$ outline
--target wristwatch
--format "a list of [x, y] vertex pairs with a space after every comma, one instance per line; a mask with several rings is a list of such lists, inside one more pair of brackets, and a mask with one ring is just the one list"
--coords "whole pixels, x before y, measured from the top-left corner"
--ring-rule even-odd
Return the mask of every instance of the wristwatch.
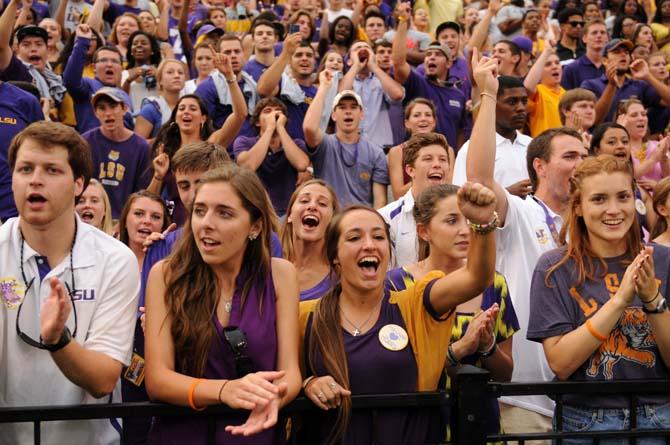
[[58, 342], [54, 344], [46, 344], [42, 342], [43, 348], [48, 351], [53, 353], [65, 347], [70, 343], [72, 339], [72, 335], [69, 328], [65, 327], [62, 332], [61, 336]]
[[658, 303], [655, 308], [650, 310], [645, 307], [647, 306], [643, 305], [642, 308], [643, 312], [649, 314], [659, 314], [664, 312], [668, 310], [668, 306], [667, 302], [665, 298], [660, 298], [659, 302]]
[[232, 79], [228, 79], [224, 77], [227, 83], [230, 84], [231, 84], [237, 81], [237, 77], [234, 73]]

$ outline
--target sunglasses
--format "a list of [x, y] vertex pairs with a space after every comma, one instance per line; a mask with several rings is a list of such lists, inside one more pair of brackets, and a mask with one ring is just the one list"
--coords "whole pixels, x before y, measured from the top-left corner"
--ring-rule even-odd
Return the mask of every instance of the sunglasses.
[[585, 24], [585, 22], [581, 21], [568, 21], [569, 25], [573, 27], [583, 27]]

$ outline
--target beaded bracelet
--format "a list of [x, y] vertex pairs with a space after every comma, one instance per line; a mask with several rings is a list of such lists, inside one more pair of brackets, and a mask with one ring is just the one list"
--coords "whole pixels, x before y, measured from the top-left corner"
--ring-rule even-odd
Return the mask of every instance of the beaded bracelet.
[[498, 226], [498, 214], [494, 210], [492, 219], [488, 223], [482, 224], [474, 223], [468, 220], [469, 225], [474, 232], [481, 235], [486, 235], [490, 233], [495, 230]]

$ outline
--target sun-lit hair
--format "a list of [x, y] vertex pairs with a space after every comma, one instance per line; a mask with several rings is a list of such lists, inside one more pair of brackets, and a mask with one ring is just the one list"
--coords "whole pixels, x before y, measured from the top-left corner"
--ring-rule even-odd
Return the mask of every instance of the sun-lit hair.
[[102, 184], [95, 178], [91, 178], [89, 182], [88, 188], [94, 188], [99, 191], [105, 208], [103, 217], [98, 228], [105, 233], [109, 235], [113, 234], [114, 225], [113, 218], [111, 210], [111, 204], [108, 195], [105, 190]]
[[[552, 273], [572, 259], [578, 276], [575, 285], [581, 285], [586, 280], [596, 280], [596, 261], [603, 267], [603, 277], [607, 272], [607, 265], [604, 259], [594, 251], [590, 242], [587, 227], [582, 216], [578, 216], [578, 209], [582, 203], [582, 188], [585, 179], [603, 173], [610, 175], [616, 173], [624, 173], [630, 177], [630, 191], [634, 194], [635, 186], [632, 168], [629, 162], [610, 155], [600, 155], [596, 157], [589, 157], [579, 164], [574, 175], [570, 181], [570, 197], [566, 219], [559, 236], [561, 244], [566, 245], [565, 253], [561, 260], [548, 270], [545, 277], [545, 282], [549, 287], [549, 279]], [[635, 216], [626, 236], [627, 249], [623, 262], [628, 263], [632, 262], [642, 246], [641, 231], [638, 220]]]
[[653, 228], [651, 235], [651, 240], [659, 236], [668, 230], [668, 225], [667, 218], [659, 212], [659, 205], [665, 205], [667, 199], [670, 195], [670, 177], [665, 177], [656, 184], [653, 191], [653, 207], [658, 216], [657, 221]]
[[[442, 184], [429, 187], [422, 192], [416, 200], [413, 210], [413, 215], [417, 225], [428, 226], [435, 215], [438, 203], [447, 198], [454, 196], [458, 193], [459, 187], [451, 184]], [[430, 244], [418, 236], [419, 246], [419, 260], [424, 260], [430, 255]]]

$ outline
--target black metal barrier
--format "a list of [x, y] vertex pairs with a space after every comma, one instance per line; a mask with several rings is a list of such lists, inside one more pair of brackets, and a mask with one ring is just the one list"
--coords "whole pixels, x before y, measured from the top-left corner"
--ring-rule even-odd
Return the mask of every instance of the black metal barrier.
[[[389, 408], [419, 408], [449, 406], [458, 413], [456, 424], [452, 425], [453, 443], [461, 445], [483, 445], [489, 442], [517, 442], [522, 445], [529, 440], [557, 439], [560, 445], [561, 439], [574, 438], [592, 438], [595, 445], [604, 438], [632, 438], [631, 443], [636, 443], [635, 438], [663, 436], [670, 445], [670, 429], [658, 430], [637, 430], [636, 425], [636, 409], [631, 409], [630, 429], [626, 431], [568, 433], [564, 432], [486, 435], [485, 416], [487, 411], [484, 407], [487, 399], [504, 396], [545, 394], [551, 396], [557, 401], [556, 408], [560, 414], [563, 405], [562, 398], [564, 394], [626, 394], [629, 399], [629, 408], [636, 406], [637, 396], [647, 394], [670, 394], [670, 381], [551, 382], [547, 383], [506, 383], [492, 382], [488, 371], [468, 365], [459, 367], [453, 376], [451, 394], [444, 392], [431, 392], [396, 394], [360, 395], [351, 396], [353, 410], [370, 409], [382, 411]], [[41, 444], [40, 427], [41, 422], [65, 420], [90, 419], [193, 415], [201, 415], [213, 420], [217, 415], [228, 414], [234, 411], [224, 405], [210, 406], [205, 412], [195, 412], [187, 408], [157, 403], [142, 402], [138, 403], [104, 404], [65, 406], [39, 406], [0, 408], [0, 423], [32, 422], [34, 426], [34, 444]], [[318, 409], [307, 399], [299, 397], [282, 409], [282, 415], [288, 416]]]

